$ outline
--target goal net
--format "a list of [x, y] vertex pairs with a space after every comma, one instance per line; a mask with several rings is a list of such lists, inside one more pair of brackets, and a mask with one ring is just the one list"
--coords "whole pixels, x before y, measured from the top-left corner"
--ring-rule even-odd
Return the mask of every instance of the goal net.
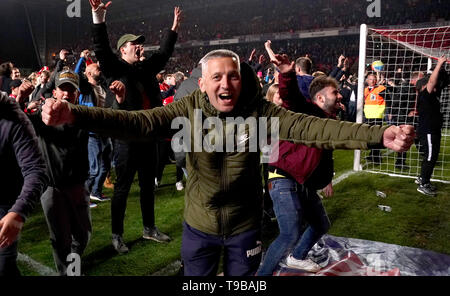
[[[360, 41], [359, 77], [365, 77], [358, 81], [357, 122], [367, 122], [364, 112], [364, 89], [367, 85], [365, 79], [370, 74], [375, 74], [379, 85], [383, 85], [385, 89], [384, 96], [386, 105], [382, 120], [382, 124], [412, 124], [417, 128], [419, 114], [415, 110], [416, 100], [415, 79], [418, 75], [430, 73], [434, 68], [438, 57], [445, 55], [450, 59], [450, 26], [413, 29], [383, 29], [369, 28], [365, 25], [361, 25]], [[388, 149], [383, 149], [376, 151], [355, 151], [354, 170], [360, 170], [415, 178], [420, 175], [422, 158], [418, 139], [408, 152], [401, 154]], [[439, 158], [432, 177], [434, 181], [450, 182], [450, 87], [445, 87], [440, 98], [441, 108], [444, 120]], [[450, 71], [450, 64], [445, 63], [446, 72]], [[375, 160], [373, 155], [381, 156]], [[378, 66], [373, 69], [372, 64]]]

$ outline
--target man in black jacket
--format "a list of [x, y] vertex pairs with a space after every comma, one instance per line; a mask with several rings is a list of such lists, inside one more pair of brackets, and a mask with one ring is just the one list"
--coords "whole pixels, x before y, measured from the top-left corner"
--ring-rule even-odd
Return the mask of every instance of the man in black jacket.
[[[100, 63], [102, 72], [109, 81], [120, 80], [126, 85], [126, 94], [124, 99], [113, 103], [113, 108], [124, 110], [135, 110], [150, 109], [161, 105], [161, 96], [156, 76], [164, 67], [172, 54], [177, 37], [177, 33], [181, 18], [181, 11], [179, 7], [175, 7], [173, 25], [161, 42], [160, 49], [150, 57], [141, 61], [144, 52], [143, 43], [146, 37], [129, 34], [124, 35], [117, 41], [117, 49], [120, 54], [120, 58], [115, 55], [110, 46], [105, 21], [106, 9], [112, 2], [105, 4], [100, 0], [90, 0], [94, 24], [92, 30], [95, 54]], [[143, 238], [161, 242], [170, 242], [170, 237], [160, 232], [155, 225], [154, 208], [154, 185], [156, 157], [155, 144], [145, 141], [133, 142], [115, 140], [114, 149], [116, 164], [115, 168], [117, 177], [111, 207], [112, 231], [112, 243], [117, 252], [121, 254], [128, 252], [128, 248], [125, 244], [122, 237], [124, 230], [123, 224], [128, 194], [136, 172], [138, 172], [140, 191], [140, 199], [143, 222]]]
[[[42, 208], [48, 225], [55, 264], [59, 275], [67, 275], [67, 255], [75, 253], [81, 256], [89, 242], [92, 230], [89, 203], [89, 195], [85, 187], [85, 182], [88, 176], [89, 167], [87, 147], [88, 133], [76, 127], [65, 125], [57, 127], [48, 127], [41, 121], [41, 115], [39, 108], [36, 112], [30, 113], [29, 117], [32, 122], [40, 143], [46, 161], [49, 180], [49, 185], [41, 197]], [[53, 97], [46, 100], [67, 101], [76, 104], [79, 93], [79, 75], [69, 70], [65, 70], [55, 75], [55, 90], [53, 90]]]
[[[0, 162], [2, 166], [0, 173], [0, 185], [2, 189], [0, 196], [0, 276], [8, 276], [21, 275], [16, 265], [18, 238], [19, 234], [27, 217], [30, 215], [46, 186], [48, 181], [45, 163], [32, 125], [17, 103], [10, 99], [5, 92], [0, 92]], [[27, 97], [33, 88], [28, 88], [28, 94], [23, 92], [22, 86], [20, 96]]]
[[424, 153], [422, 162], [420, 175], [415, 182], [420, 186], [416, 190], [424, 195], [435, 196], [437, 193], [436, 187], [431, 184], [430, 180], [439, 155], [441, 138], [441, 130], [443, 126], [443, 116], [439, 99], [444, 88], [449, 85], [449, 77], [443, 66], [447, 61], [447, 57], [443, 56], [438, 59], [437, 64], [430, 77], [426, 77], [419, 80], [416, 85], [418, 93], [417, 108], [419, 116], [418, 133], [421, 146]]

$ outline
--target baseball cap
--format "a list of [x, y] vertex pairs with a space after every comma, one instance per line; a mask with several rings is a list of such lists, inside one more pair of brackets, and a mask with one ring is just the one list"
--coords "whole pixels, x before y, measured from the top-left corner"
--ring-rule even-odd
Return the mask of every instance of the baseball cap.
[[133, 42], [144, 43], [145, 41], [145, 37], [142, 35], [124, 34], [119, 39], [117, 43], [117, 50], [118, 50], [124, 45], [128, 42]]
[[58, 87], [62, 85], [62, 84], [69, 83], [74, 86], [78, 91], [79, 89], [79, 75], [70, 70], [64, 70], [58, 73], [57, 74], [55, 80], [55, 86]]

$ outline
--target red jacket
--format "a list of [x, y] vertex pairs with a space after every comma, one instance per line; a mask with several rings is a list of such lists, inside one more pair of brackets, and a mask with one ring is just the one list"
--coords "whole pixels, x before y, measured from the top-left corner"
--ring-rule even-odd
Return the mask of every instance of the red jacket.
[[[321, 168], [320, 177], [315, 180], [311, 180], [313, 184], [312, 186], [318, 189], [324, 188], [331, 181], [333, 174], [332, 151], [324, 151], [320, 149], [286, 141], [279, 141], [278, 146], [278, 156], [275, 160], [272, 156], [269, 161], [269, 165], [280, 169], [287, 173], [299, 183], [304, 184], [312, 174], [316, 175], [319, 163]], [[295, 73], [279, 74], [279, 88], [280, 96], [283, 100], [283, 107], [294, 112], [300, 112], [324, 118], [329, 116], [315, 104], [305, 98], [299, 90]]]
[[[172, 103], [174, 99], [174, 95], [169, 95], [171, 96], [164, 97], [164, 96], [162, 97], [163, 101], [162, 100], [163, 106], [167, 106], [165, 105]], [[159, 84], [159, 85], [161, 93], [166, 92], [168, 92], [170, 89], [172, 87], [164, 82], [162, 83]]]

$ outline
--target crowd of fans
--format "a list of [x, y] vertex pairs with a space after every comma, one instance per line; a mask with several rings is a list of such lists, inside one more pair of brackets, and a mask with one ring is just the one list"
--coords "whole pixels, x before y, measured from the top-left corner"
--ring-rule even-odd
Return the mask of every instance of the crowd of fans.
[[[224, 3], [212, 3], [208, 1], [201, 1], [189, 2], [189, 6], [183, 8], [187, 17], [179, 34], [177, 43], [181, 44], [192, 40], [207, 41], [249, 35], [259, 35], [267, 33], [295, 32], [300, 31], [318, 31], [333, 27], [346, 28], [356, 26], [363, 23], [378, 27], [396, 25], [426, 22], [434, 22], [446, 18], [446, 13], [450, 8], [450, 2], [439, 0], [426, 0], [420, 2], [416, 0], [386, 1], [380, 1], [380, 9], [381, 17], [369, 17], [366, 10], [370, 3], [365, 1], [333, 0], [303, 1], [286, 0], [278, 1], [244, 1], [237, 0]], [[116, 42], [124, 31], [146, 36], [146, 45], [159, 45], [164, 30], [171, 16], [171, 8], [163, 6], [157, 11], [153, 10], [144, 17], [131, 19], [127, 16], [127, 12], [121, 12], [119, 16], [112, 15], [108, 22], [108, 33], [112, 42]], [[306, 53], [314, 53], [315, 66], [319, 69], [331, 69], [333, 57], [341, 53], [340, 48], [346, 48], [345, 55], [349, 57], [356, 56], [357, 52], [358, 40], [356, 36], [343, 38], [329, 38], [325, 41], [319, 39], [303, 41], [297, 40], [280, 41], [275, 44], [282, 52], [285, 47], [287, 54], [297, 55], [299, 48]], [[187, 72], [192, 70], [199, 58], [212, 47], [181, 48], [175, 51], [171, 62], [168, 66], [170, 70]], [[76, 55], [90, 46], [90, 31], [87, 27], [80, 39], [72, 44], [66, 44], [66, 48], [71, 49]], [[255, 44], [239, 44], [227, 47], [243, 57], [248, 56]], [[214, 23], [210, 22], [206, 15], [214, 16]], [[140, 15], [145, 15], [145, 7], [143, 9]]]
[[[312, 69], [327, 72], [331, 71], [332, 67], [335, 63], [336, 57], [342, 54], [350, 59], [352, 65], [358, 56], [359, 44], [359, 36], [347, 36], [345, 37], [336, 37], [320, 38], [297, 40], [291, 40], [273, 41], [273, 47], [289, 56], [299, 56], [308, 54], [314, 62]], [[176, 49], [173, 56], [165, 68], [170, 72], [180, 71], [185, 73], [190, 71], [194, 68], [201, 57], [209, 51], [217, 48], [212, 46], [204, 46], [204, 47]], [[261, 43], [245, 43], [247, 44], [221, 45], [222, 48], [226, 48], [235, 52], [240, 56], [242, 60], [247, 60], [250, 56], [251, 50], [256, 49], [256, 55], [264, 54], [264, 49]]]
[[[427, 0], [423, 1], [411, 0], [389, 1], [380, 1], [380, 17], [368, 17], [367, 8], [370, 2], [364, 1], [336, 0], [301, 1], [290, 0], [272, 1], [253, 1], [229, 1], [222, 3], [199, 5], [190, 5], [182, 8], [186, 11], [186, 19], [179, 37], [179, 43], [191, 40], [209, 40], [231, 38], [235, 36], [250, 35], [279, 32], [290, 32], [308, 30], [320, 30], [335, 27], [342, 27], [346, 28], [365, 23], [369, 25], [378, 27], [425, 22], [433, 22], [447, 17], [447, 12], [450, 8], [450, 2], [439, 0]], [[152, 16], [132, 20], [126, 19], [110, 19], [110, 30], [115, 32], [130, 31], [146, 34], [148, 44], [157, 44], [160, 39], [160, 34], [170, 16], [171, 8], [169, 8], [156, 17]], [[202, 16], [215, 16], [212, 24], [210, 18]]]

